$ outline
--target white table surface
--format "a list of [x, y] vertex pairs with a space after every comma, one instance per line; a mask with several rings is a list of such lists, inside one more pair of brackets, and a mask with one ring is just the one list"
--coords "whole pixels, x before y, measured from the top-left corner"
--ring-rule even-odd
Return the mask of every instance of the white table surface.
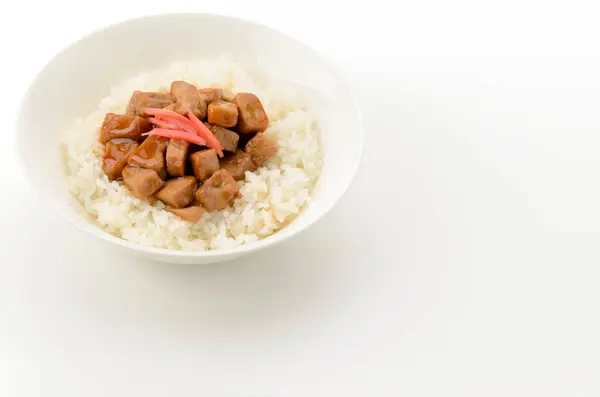
[[[58, 0], [41, 5], [28, 0], [16, 2], [1, 15], [3, 93], [0, 98], [4, 121], [0, 168], [4, 170], [0, 205], [0, 396], [291, 396], [599, 396], [599, 357], [600, 197], [600, 67], [599, 27], [592, 2], [505, 1], [501, 2], [451, 1], [372, 2], [343, 6], [327, 1], [282, 2], [146, 2], [104, 1], [95, 5]], [[21, 96], [36, 72], [61, 48], [82, 35], [108, 23], [147, 13], [184, 10], [209, 11], [247, 17], [286, 31], [332, 57], [345, 72], [357, 96], [365, 122], [367, 137], [363, 160], [354, 183], [335, 209], [311, 230], [285, 244], [243, 260], [207, 266], [181, 266], [153, 263], [122, 255], [76, 231], [34, 199], [15, 165], [13, 123]]]

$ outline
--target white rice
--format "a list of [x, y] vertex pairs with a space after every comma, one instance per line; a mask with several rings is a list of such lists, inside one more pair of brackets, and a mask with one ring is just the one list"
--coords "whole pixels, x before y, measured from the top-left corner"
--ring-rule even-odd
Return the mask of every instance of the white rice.
[[[176, 63], [165, 69], [140, 74], [111, 89], [110, 94], [101, 100], [96, 110], [84, 119], [78, 120], [66, 134], [65, 143], [68, 185], [69, 190], [95, 223], [105, 231], [129, 241], [151, 247], [198, 251], [233, 247], [261, 239], [274, 233], [293, 220], [310, 201], [311, 191], [320, 174], [322, 162], [317, 121], [309, 115], [295, 90], [268, 81], [268, 77], [257, 71], [252, 71], [224, 56], [218, 59]], [[196, 224], [184, 221], [165, 210], [165, 206], [158, 200], [153, 206], [147, 201], [134, 198], [122, 183], [108, 180], [101, 168], [101, 158], [105, 149], [97, 140], [98, 130], [106, 112], [123, 113], [133, 91], [167, 91], [172, 80], [184, 80], [201, 87], [225, 87], [234, 92], [253, 92], [260, 98], [270, 119], [270, 125], [265, 134], [276, 141], [279, 155], [253, 173], [247, 172], [245, 180], [241, 182], [241, 197], [235, 200], [232, 207], [221, 211], [208, 213]]]

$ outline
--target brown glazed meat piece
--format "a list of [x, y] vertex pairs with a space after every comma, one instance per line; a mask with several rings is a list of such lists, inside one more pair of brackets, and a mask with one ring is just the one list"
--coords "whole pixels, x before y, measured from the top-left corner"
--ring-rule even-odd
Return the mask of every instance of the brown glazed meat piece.
[[185, 207], [192, 202], [197, 185], [197, 182], [195, 178], [190, 176], [167, 180], [166, 184], [154, 195], [160, 200], [170, 207], [176, 208], [177, 209]]
[[184, 81], [172, 81], [170, 89], [170, 93], [175, 99], [175, 104], [169, 108], [180, 114], [186, 115], [189, 110], [201, 120], [206, 117], [206, 103], [203, 98], [198, 92], [195, 86]]
[[251, 154], [238, 150], [237, 152], [230, 156], [220, 161], [220, 168], [228, 170], [235, 180], [237, 181], [245, 179], [245, 171], [253, 171], [257, 168], [252, 159]]
[[144, 116], [148, 116], [145, 112], [145, 108], [157, 108], [161, 109], [173, 105], [175, 101], [174, 100], [169, 93], [153, 92], [147, 92], [135, 91], [130, 99], [126, 112], [127, 115]]
[[222, 101], [216, 101], [208, 105], [208, 122], [212, 124], [218, 125], [224, 127], [235, 127], [238, 121], [238, 110], [237, 106], [233, 103]]
[[168, 211], [180, 217], [182, 220], [194, 223], [198, 222], [201, 218], [206, 212], [206, 209], [200, 205], [193, 205], [188, 207], [180, 209], [172, 208], [168, 208]]
[[107, 113], [103, 121], [100, 131], [99, 138], [100, 142], [105, 143], [111, 139], [122, 138], [128, 138], [137, 140], [141, 138], [141, 134], [149, 131], [152, 127], [151, 123], [144, 118], [130, 115], [121, 115], [113, 113]]
[[165, 162], [165, 152], [168, 139], [155, 136], [150, 136], [140, 144], [128, 161], [128, 165], [131, 165], [156, 171], [162, 178], [166, 177]]
[[219, 162], [217, 154], [214, 149], [205, 149], [207, 150], [202, 150], [195, 153], [190, 156], [190, 160], [193, 168], [194, 174], [198, 180], [203, 182], [210, 178], [219, 168]]
[[120, 178], [129, 158], [138, 146], [137, 142], [131, 139], [124, 138], [122, 139], [113, 139], [106, 144], [106, 150], [104, 158], [103, 156], [102, 168], [103, 170], [110, 180], [115, 180]]
[[245, 134], [250, 134], [258, 132], [264, 132], [268, 126], [269, 121], [265, 111], [260, 101], [256, 95], [249, 93], [239, 93], [233, 98], [233, 102], [237, 105], [239, 114], [236, 128], [238, 132]]
[[160, 189], [164, 185], [164, 181], [160, 177], [156, 171], [148, 169], [129, 166], [125, 166], [122, 173], [124, 182], [134, 196], [140, 199], [146, 199]]
[[224, 169], [220, 169], [213, 174], [195, 193], [195, 199], [199, 202], [209, 211], [221, 210], [227, 207], [239, 191], [239, 185], [228, 171]]
[[262, 134], [257, 134], [247, 143], [245, 147], [245, 151], [251, 155], [254, 163], [259, 167], [263, 165], [266, 161], [273, 157], [277, 154], [277, 148], [273, 141]]
[[204, 123], [213, 133], [224, 148], [225, 151], [235, 152], [239, 141], [239, 135], [235, 132], [225, 128], [215, 125], [207, 123]]
[[228, 102], [232, 102], [235, 95], [227, 89], [217, 88], [202, 88], [197, 91], [202, 95], [205, 100], [207, 104], [221, 100]]
[[227, 102], [233, 102], [233, 99], [235, 96], [232, 92], [227, 89], [222, 89], [221, 92], [221, 97], [220, 99]]
[[166, 150], [166, 165], [168, 174], [173, 177], [181, 177], [185, 175], [185, 169], [187, 157], [189, 151], [190, 143], [187, 141], [173, 138], [169, 140], [169, 144]]
[[201, 88], [203, 89], [198, 89], [198, 92], [201, 96], [207, 105], [211, 104], [212, 102], [216, 102], [220, 100], [221, 100], [222, 94], [222, 90], [218, 88]]

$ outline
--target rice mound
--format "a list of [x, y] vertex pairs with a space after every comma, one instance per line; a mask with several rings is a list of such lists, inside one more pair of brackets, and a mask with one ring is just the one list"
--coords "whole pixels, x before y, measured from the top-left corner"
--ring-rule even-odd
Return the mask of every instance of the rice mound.
[[[259, 71], [249, 69], [225, 56], [217, 59], [175, 63], [164, 69], [142, 73], [111, 89], [109, 95], [101, 100], [97, 109], [84, 119], [77, 120], [65, 136], [64, 145], [68, 189], [94, 222], [106, 232], [141, 245], [176, 250], [199, 251], [234, 247], [264, 238], [276, 232], [294, 219], [309, 202], [312, 189], [319, 176], [322, 165], [318, 123], [307, 112], [297, 92], [285, 86], [271, 82]], [[168, 91], [172, 80], [184, 80], [200, 87], [223, 87], [235, 92], [252, 92], [259, 97], [270, 119], [270, 125], [264, 134], [275, 140], [278, 147], [278, 155], [253, 173], [247, 172], [245, 180], [240, 182], [240, 194], [231, 207], [221, 211], [208, 213], [196, 224], [184, 221], [167, 211], [160, 200], [153, 204], [133, 197], [122, 183], [108, 180], [101, 167], [104, 146], [97, 141], [98, 131], [106, 112], [124, 113], [132, 91]]]

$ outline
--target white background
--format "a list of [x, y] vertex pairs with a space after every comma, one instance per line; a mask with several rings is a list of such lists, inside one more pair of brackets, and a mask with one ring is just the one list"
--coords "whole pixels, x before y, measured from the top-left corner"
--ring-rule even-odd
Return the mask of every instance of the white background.
[[[372, 1], [344, 5], [326, 1], [278, 2], [245, 1], [71, 2], [57, 0], [39, 5], [29, 0], [14, 2], [0, 14], [3, 92], [0, 97], [3, 121], [0, 166], [4, 172], [0, 200], [0, 396], [293, 396], [599, 396], [599, 339], [600, 189], [600, 25], [592, 2], [512, 1]], [[332, 58], [346, 74], [363, 113], [367, 135], [363, 160], [354, 183], [336, 208], [314, 228], [289, 242], [241, 261], [207, 266], [182, 266], [145, 262], [118, 253], [71, 228], [32, 197], [17, 168], [13, 149], [15, 112], [28, 83], [56, 52], [81, 36], [107, 24], [149, 13], [186, 11], [221, 13], [253, 19], [291, 34]]]

